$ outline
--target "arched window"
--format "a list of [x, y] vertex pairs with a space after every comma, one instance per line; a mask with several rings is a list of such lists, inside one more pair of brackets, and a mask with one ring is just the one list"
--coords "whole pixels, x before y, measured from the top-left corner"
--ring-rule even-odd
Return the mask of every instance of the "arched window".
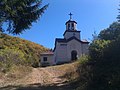
[[70, 30], [70, 24], [68, 24], [68, 30]]
[[77, 60], [77, 51], [73, 50], [71, 53], [71, 60]]
[[72, 30], [74, 30], [74, 23], [72, 23]]

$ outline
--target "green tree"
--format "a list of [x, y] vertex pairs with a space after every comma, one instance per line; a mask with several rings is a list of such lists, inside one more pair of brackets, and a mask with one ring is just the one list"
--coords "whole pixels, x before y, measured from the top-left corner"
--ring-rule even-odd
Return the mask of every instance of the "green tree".
[[[80, 87], [76, 90], [119, 90], [120, 88], [120, 55], [120, 24], [117, 22], [116, 22], [112, 24], [108, 28], [100, 32], [99, 37], [98, 35], [99, 39], [97, 40], [93, 40], [93, 41], [90, 45], [89, 52], [90, 50], [90, 58], [87, 63], [80, 67], [80, 75], [83, 74], [80, 78]], [[83, 70], [83, 71], [81, 70], [82, 68]]]
[[[117, 16], [118, 22], [120, 22], [120, 14]], [[120, 9], [117, 10], [119, 10], [119, 14], [120, 13]], [[119, 4], [119, 6], [120, 6], [120, 5]]]
[[89, 50], [89, 54], [92, 59], [92, 60], [96, 61], [97, 60], [102, 58], [100, 57], [102, 57], [104, 53], [104, 48], [105, 50], [106, 46], [107, 48], [110, 43], [110, 40], [94, 40], [90, 45]]
[[[45, 10], [48, 6], [48, 4], [41, 7], [40, 7], [42, 3], [42, 0], [0, 0], [0, 28], [3, 32], [4, 30], [9, 32], [10, 33], [15, 34], [19, 34], [26, 30], [27, 29], [29, 29], [32, 25], [32, 23], [37, 21], [44, 12]], [[3, 25], [7, 26], [7, 28], [4, 28]]]
[[101, 31], [98, 37], [100, 38], [98, 39], [107, 40], [113, 40], [117, 39], [120, 35], [120, 23], [116, 22], [115, 22], [111, 24], [108, 28]]
[[110, 27], [100, 32], [99, 36], [99, 40], [96, 40], [91, 43], [90, 47], [90, 51], [91, 63], [92, 61], [93, 65], [91, 65], [91, 70], [90, 70], [92, 74], [91, 81], [88, 81], [87, 88], [87, 90], [119, 90], [120, 88], [119, 84], [120, 82], [120, 50], [119, 52], [120, 48], [120, 24], [117, 22], [115, 22], [109, 26]]
[[[93, 65], [91, 65], [91, 70], [92, 76], [90, 80], [92, 81], [88, 81], [87, 88], [87, 90], [119, 90], [120, 88], [120, 84], [119, 86], [120, 80], [120, 37], [119, 37], [113, 41], [112, 42], [107, 44], [107, 47], [103, 48], [100, 49], [103, 49], [99, 51], [98, 49], [99, 53], [101, 51], [103, 52], [98, 54], [99, 56], [99, 58], [93, 59], [95, 58], [90, 58], [93, 60], [91, 60], [92, 62], [95, 61]], [[94, 55], [95, 57], [97, 56], [95, 55]], [[92, 52], [94, 52], [93, 50]]]

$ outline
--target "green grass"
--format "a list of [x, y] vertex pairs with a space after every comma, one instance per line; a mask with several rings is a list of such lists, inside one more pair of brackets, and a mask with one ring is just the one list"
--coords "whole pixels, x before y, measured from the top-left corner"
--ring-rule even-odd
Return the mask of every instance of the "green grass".
[[[0, 38], [0, 56], [1, 54], [0, 60], [3, 59], [4, 56], [4, 60], [3, 60], [4, 62], [6, 58], [7, 61], [9, 57], [14, 59], [16, 55], [18, 55], [19, 58], [19, 56], [22, 57], [23, 62], [25, 65], [25, 63], [30, 66], [37, 67], [39, 63], [40, 57], [40, 53], [47, 51], [48, 49], [44, 47], [41, 45], [34, 43], [30, 41], [25, 40], [20, 38], [11, 36], [4, 34], [2, 34]], [[8, 53], [8, 51], [12, 53], [13, 54]], [[17, 52], [18, 54], [14, 54]], [[13, 56], [8, 56], [11, 55]]]

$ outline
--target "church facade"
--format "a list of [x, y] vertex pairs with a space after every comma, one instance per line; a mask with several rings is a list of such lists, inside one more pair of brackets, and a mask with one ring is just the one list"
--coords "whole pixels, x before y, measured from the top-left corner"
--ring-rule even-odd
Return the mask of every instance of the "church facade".
[[55, 41], [55, 46], [53, 51], [46, 52], [41, 54], [41, 64], [42, 66], [51, 65], [61, 64], [64, 63], [71, 62], [78, 59], [83, 55], [89, 54], [88, 53], [89, 42], [86, 40], [81, 40], [80, 31], [77, 30], [77, 22], [73, 20], [72, 21], [71, 15], [72, 15], [70, 12], [70, 19], [66, 22], [65, 26], [66, 24], [66, 29], [63, 35], [65, 37], [63, 38], [56, 38]]

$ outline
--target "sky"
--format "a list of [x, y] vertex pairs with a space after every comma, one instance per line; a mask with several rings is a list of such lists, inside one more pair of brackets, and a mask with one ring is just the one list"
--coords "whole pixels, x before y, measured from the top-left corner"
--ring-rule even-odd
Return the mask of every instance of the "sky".
[[65, 24], [69, 19], [69, 15], [67, 15], [71, 12], [73, 14], [72, 19], [76, 21], [77, 23], [77, 30], [80, 30], [81, 32], [81, 37], [82, 39], [86, 39], [89, 41], [93, 40], [92, 39], [92, 34], [93, 34], [95, 30], [97, 34], [102, 30], [108, 28], [110, 24], [111, 24], [115, 21], [119, 11], [118, 10], [120, 2], [119, 0], [43, 0], [42, 6], [49, 3], [49, 6], [45, 12], [38, 21], [37, 23], [33, 23], [33, 26], [28, 30], [22, 34], [17, 36], [18, 37], [31, 41], [44, 46], [48, 48], [54, 48], [55, 38], [63, 38], [63, 33], [65, 32], [66, 28]]

